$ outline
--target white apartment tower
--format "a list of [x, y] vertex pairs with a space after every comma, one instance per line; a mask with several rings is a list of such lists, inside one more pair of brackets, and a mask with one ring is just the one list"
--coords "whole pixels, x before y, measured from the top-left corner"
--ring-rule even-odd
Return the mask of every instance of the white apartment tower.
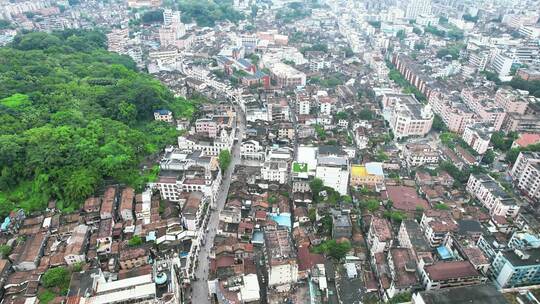
[[406, 2], [405, 13], [405, 18], [410, 19], [415, 19], [420, 15], [429, 15], [431, 12], [431, 0], [410, 0]]
[[540, 200], [540, 153], [536, 152], [521, 152], [516, 161], [511, 171], [511, 175], [514, 180], [514, 182], [520, 190], [524, 192], [527, 196], [533, 200]]

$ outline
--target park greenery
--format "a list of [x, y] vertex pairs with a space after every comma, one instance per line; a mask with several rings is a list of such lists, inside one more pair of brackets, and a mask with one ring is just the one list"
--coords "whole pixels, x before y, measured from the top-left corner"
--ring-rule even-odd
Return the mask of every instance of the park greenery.
[[16, 36], [11, 46], [0, 48], [0, 151], [0, 216], [5, 216], [11, 209], [20, 208], [30, 212], [44, 209], [50, 199], [55, 199], [59, 208], [68, 211], [75, 208], [105, 182], [119, 182], [141, 189], [145, 183], [155, 172], [147, 175], [141, 172], [140, 164], [147, 156], [159, 152], [165, 145], [174, 143], [178, 132], [174, 127], [166, 123], [153, 121], [153, 111], [164, 108], [171, 109], [176, 117], [191, 117], [195, 109], [195, 103], [173, 97], [172, 93], [158, 81], [146, 74], [137, 72], [135, 63], [128, 57], [106, 52], [106, 35], [95, 31], [69, 31], [49, 33], [35, 32]]
[[245, 19], [244, 14], [238, 11], [233, 8], [233, 1], [229, 0], [224, 0], [220, 1], [216, 0], [169, 0], [164, 2], [164, 5], [182, 11], [182, 21], [187, 23], [196, 22], [198, 26], [209, 27], [213, 27], [218, 22], [226, 20], [235, 23]]
[[276, 20], [285, 23], [291, 23], [295, 21], [303, 19], [306, 17], [311, 16], [311, 9], [305, 4], [301, 2], [292, 2], [287, 4], [285, 7], [278, 9], [275, 16]]

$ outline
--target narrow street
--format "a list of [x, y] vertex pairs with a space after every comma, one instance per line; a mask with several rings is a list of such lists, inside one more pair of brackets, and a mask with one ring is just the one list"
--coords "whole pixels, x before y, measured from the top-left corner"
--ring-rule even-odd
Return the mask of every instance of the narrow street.
[[232, 174], [236, 165], [241, 163], [240, 152], [240, 146], [245, 129], [245, 118], [243, 113], [237, 106], [237, 123], [238, 133], [237, 135], [238, 141], [233, 145], [231, 153], [232, 159], [231, 164], [224, 174], [217, 200], [216, 209], [211, 212], [207, 228], [205, 247], [200, 249], [198, 260], [198, 265], [195, 273], [197, 280], [192, 283], [191, 303], [202, 304], [210, 303], [208, 289], [209, 259], [209, 254], [213, 245], [219, 221], [219, 214], [223, 208], [228, 194]]

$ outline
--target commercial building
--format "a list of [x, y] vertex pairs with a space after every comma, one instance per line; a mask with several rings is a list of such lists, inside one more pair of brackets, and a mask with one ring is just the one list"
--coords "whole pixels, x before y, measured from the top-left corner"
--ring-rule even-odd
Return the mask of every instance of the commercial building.
[[513, 166], [511, 171], [511, 175], [518, 189], [524, 193], [532, 200], [536, 201], [540, 200], [540, 152], [521, 152]]
[[305, 86], [306, 82], [306, 74], [297, 70], [291, 66], [288, 65], [281, 62], [276, 62], [268, 67], [271, 73], [272, 78], [276, 81], [279, 86], [286, 87], [290, 87]]

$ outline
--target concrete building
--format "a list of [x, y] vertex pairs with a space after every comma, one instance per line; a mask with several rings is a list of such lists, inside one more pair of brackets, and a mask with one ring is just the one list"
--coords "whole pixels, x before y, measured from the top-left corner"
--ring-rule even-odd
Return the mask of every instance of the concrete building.
[[417, 18], [420, 15], [430, 15], [431, 13], [431, 0], [407, 0], [409, 1], [405, 1], [405, 9], [404, 7], [405, 14], [405, 18], [413, 20]]
[[484, 154], [488, 149], [493, 132], [493, 128], [485, 124], [475, 124], [466, 127], [464, 132], [462, 135], [463, 140], [474, 150], [479, 154]]
[[501, 216], [507, 218], [515, 218], [519, 211], [520, 207], [515, 199], [507, 193], [501, 185], [490, 176], [486, 174], [471, 174], [468, 181], [466, 188], [469, 193], [483, 204], [490, 212], [490, 216]]
[[501, 292], [500, 292], [490, 283], [476, 285], [459, 287], [444, 289], [434, 289], [427, 291], [418, 292], [413, 294], [411, 304], [447, 304], [464, 303], [487, 304], [507, 304], [509, 303]]
[[392, 233], [391, 224], [386, 219], [373, 216], [372, 218], [367, 237], [367, 243], [370, 249], [370, 253], [373, 255], [380, 253], [388, 249], [392, 244]]
[[67, 245], [64, 254], [64, 259], [68, 267], [77, 263], [82, 263], [86, 261], [86, 247], [88, 242], [88, 238], [90, 230], [88, 226], [82, 224], [75, 227], [75, 228], [72, 234], [67, 241]]
[[388, 120], [395, 137], [398, 139], [411, 136], [425, 136], [430, 130], [433, 122], [434, 116], [430, 106], [422, 105], [413, 95], [401, 94], [392, 94], [383, 98], [383, 106], [388, 113]]
[[351, 176], [350, 185], [353, 187], [382, 185], [384, 182], [384, 174], [382, 164], [383, 163], [372, 162], [362, 165], [351, 165]]
[[322, 180], [325, 186], [331, 187], [342, 195], [346, 195], [348, 187], [349, 179], [349, 162], [348, 158], [344, 157], [338, 157], [330, 156], [328, 157], [319, 157], [316, 169], [316, 177]]
[[280, 62], [276, 62], [268, 67], [271, 73], [273, 79], [276, 81], [279, 86], [286, 87], [290, 87], [305, 86], [306, 82], [306, 74], [297, 70], [291, 66]]
[[439, 155], [437, 151], [433, 149], [430, 145], [426, 144], [416, 144], [412, 143], [410, 144], [406, 144], [404, 152], [404, 156], [408, 166], [410, 168], [421, 166], [426, 164], [431, 165], [438, 164], [439, 160]]
[[267, 261], [268, 279], [268, 286], [276, 288], [279, 291], [286, 291], [290, 290], [292, 284], [296, 283], [298, 279], [298, 268], [296, 252], [294, 245], [287, 229], [280, 229], [276, 230], [266, 230], [264, 233], [266, 261]]
[[498, 54], [493, 57], [491, 64], [491, 67], [496, 74], [497, 72], [498, 78], [502, 81], [507, 81], [511, 80], [510, 72], [514, 61], [513, 59], [503, 54]]
[[335, 216], [333, 220], [332, 233], [332, 238], [334, 239], [345, 238], [350, 239], [352, 235], [352, 224], [349, 216], [347, 215], [342, 214], [338, 216]]
[[487, 279], [468, 261], [446, 261], [448, 262], [439, 261], [431, 265], [424, 265], [422, 259], [419, 263], [421, 271], [421, 276], [423, 284], [426, 290], [439, 289], [455, 287], [475, 285], [485, 282]]
[[511, 173], [512, 178], [518, 189], [524, 193], [533, 201], [540, 201], [540, 152], [521, 152], [518, 157], [512, 168]]
[[540, 248], [530, 248], [528, 249], [517, 249], [506, 251], [499, 251], [495, 257], [491, 267], [491, 271], [495, 277], [495, 281], [498, 286], [502, 288], [510, 288], [514, 287], [540, 284]]
[[163, 109], [159, 110], [154, 111], [154, 119], [158, 121], [162, 121], [170, 123], [174, 122], [173, 121], [173, 115], [171, 111]]
[[527, 108], [529, 103], [533, 103], [537, 102], [537, 98], [529, 95], [529, 92], [505, 87], [498, 89], [495, 96], [495, 100], [498, 105], [505, 109], [505, 111], [511, 113], [515, 113], [523, 115], [526, 114]]

